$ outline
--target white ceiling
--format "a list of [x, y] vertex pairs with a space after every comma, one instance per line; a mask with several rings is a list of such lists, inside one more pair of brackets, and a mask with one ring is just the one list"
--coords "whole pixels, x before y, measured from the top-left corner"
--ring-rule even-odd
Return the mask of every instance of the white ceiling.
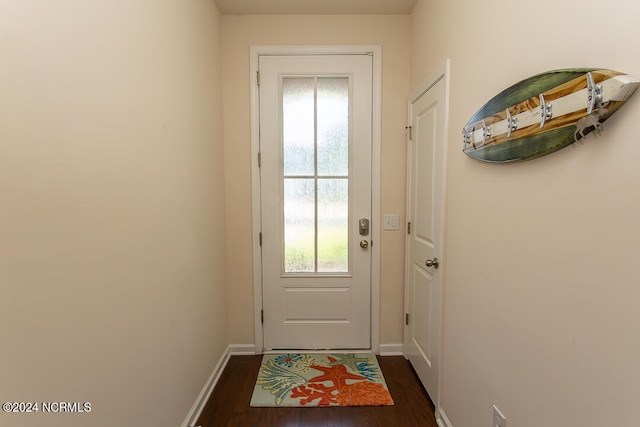
[[245, 14], [270, 15], [278, 15], [282, 14], [289, 15], [340, 15], [345, 14], [349, 15], [390, 14], [410, 14], [417, 0], [214, 0], [223, 15], [241, 15]]

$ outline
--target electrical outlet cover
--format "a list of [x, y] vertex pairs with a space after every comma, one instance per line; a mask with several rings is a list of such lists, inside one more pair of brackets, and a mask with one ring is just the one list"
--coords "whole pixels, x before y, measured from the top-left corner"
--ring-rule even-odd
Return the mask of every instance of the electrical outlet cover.
[[506, 418], [501, 412], [494, 404], [493, 407], [493, 422], [492, 427], [507, 427]]

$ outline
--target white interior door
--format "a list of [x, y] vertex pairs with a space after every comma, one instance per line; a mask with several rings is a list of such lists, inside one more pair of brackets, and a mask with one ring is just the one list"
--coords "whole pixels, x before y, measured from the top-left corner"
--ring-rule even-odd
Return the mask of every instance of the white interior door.
[[434, 403], [438, 406], [440, 353], [441, 347], [442, 277], [442, 247], [443, 239], [445, 139], [446, 111], [446, 81], [444, 75], [410, 104], [411, 134], [408, 162], [409, 166], [408, 179], [408, 220], [410, 224], [407, 246], [407, 271], [406, 302], [407, 318], [405, 352]]
[[371, 348], [371, 225], [361, 228], [371, 217], [372, 67], [372, 58], [368, 55], [309, 55], [305, 56], [259, 56], [261, 216], [262, 222], [263, 349], [326, 349]]

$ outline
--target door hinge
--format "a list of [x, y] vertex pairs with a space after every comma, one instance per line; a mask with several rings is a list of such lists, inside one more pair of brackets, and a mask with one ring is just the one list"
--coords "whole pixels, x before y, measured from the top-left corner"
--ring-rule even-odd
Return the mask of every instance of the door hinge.
[[257, 76], [256, 78], [257, 86], [260, 86], [260, 72], [261, 71], [257, 70]]
[[264, 324], [264, 310], [261, 310], [261, 324]]
[[409, 313], [405, 313], [405, 324], [408, 325], [409, 325]]
[[412, 140], [412, 126], [406, 126], [405, 129], [407, 129], [409, 132], [409, 140]]
[[261, 152], [258, 152], [258, 167], [261, 168]]
[[262, 232], [259, 232], [259, 245], [261, 248], [262, 244]]
[[407, 224], [407, 234], [411, 234], [411, 224], [409, 221]]

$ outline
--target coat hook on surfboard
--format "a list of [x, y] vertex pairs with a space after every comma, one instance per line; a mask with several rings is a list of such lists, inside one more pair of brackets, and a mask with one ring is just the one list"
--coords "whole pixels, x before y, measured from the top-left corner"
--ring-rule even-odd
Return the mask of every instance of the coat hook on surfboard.
[[545, 72], [526, 79], [504, 90], [489, 101], [472, 116], [463, 129], [463, 152], [478, 160], [497, 163], [528, 160], [549, 154], [580, 140], [592, 131], [601, 129], [601, 124], [617, 111], [634, 93], [640, 85], [640, 79], [614, 70], [592, 68], [564, 69]]

